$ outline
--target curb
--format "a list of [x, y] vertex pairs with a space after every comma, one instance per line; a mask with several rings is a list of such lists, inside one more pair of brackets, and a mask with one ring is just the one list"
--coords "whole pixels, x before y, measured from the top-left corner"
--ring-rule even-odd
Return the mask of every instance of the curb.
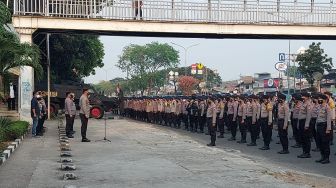
[[4, 164], [10, 157], [15, 150], [21, 145], [23, 140], [26, 136], [30, 129], [30, 127], [29, 125], [27, 132], [22, 136], [20, 137], [22, 138], [17, 139], [9, 144], [9, 145], [6, 150], [5, 150], [1, 153], [0, 154], [0, 166]]

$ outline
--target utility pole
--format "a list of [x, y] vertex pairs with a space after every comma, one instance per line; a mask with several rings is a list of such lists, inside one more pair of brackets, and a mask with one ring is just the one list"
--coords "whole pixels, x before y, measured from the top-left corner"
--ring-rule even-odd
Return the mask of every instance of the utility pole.
[[[288, 71], [290, 67], [291, 55], [291, 40], [289, 40], [289, 49], [288, 58], [287, 73], [287, 81], [288, 89], [287, 94], [290, 95], [290, 81], [289, 83], [290, 79], [290, 76], [289, 71]], [[295, 78], [295, 75], [294, 76]], [[295, 86], [295, 83], [294, 84]]]
[[185, 68], [185, 77], [187, 74], [187, 54], [189, 49], [195, 46], [199, 45], [199, 43], [191, 45], [192, 46], [185, 47], [181, 45], [174, 43], [172, 43], [172, 44], [182, 48], [183, 50], [184, 48], [184, 56], [185, 54], [184, 62], [185, 66], [184, 64]]
[[48, 107], [47, 105], [48, 111], [47, 109], [48, 113], [48, 120], [50, 120], [50, 39], [49, 41], [50, 37], [50, 35], [51, 34], [47, 33], [47, 42], [46, 40], [47, 44], [47, 65], [48, 63], [47, 68], [47, 90], [48, 96], [47, 94]]

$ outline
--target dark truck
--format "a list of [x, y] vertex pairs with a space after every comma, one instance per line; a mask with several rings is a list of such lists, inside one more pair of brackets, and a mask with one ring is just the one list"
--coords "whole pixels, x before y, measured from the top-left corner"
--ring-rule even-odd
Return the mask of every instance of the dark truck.
[[[66, 92], [71, 92], [75, 94], [75, 103], [78, 111], [79, 109], [79, 99], [82, 94], [82, 90], [85, 88], [89, 89], [90, 93], [90, 97], [89, 97], [91, 108], [90, 113], [90, 117], [98, 119], [103, 118], [104, 112], [109, 112], [119, 107], [119, 103], [118, 98], [114, 97], [111, 98], [97, 93], [91, 85], [87, 84], [70, 81], [64, 81], [60, 84], [50, 84], [50, 93], [51, 91], [50, 99], [51, 103], [50, 104], [50, 113], [56, 116], [59, 110], [64, 110], [64, 103], [66, 96]], [[35, 88], [36, 91], [41, 91], [47, 102], [47, 83], [38, 83]]]

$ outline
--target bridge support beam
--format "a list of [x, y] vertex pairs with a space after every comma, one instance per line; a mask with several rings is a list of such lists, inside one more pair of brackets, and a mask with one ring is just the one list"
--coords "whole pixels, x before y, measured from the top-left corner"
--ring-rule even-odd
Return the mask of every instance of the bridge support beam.
[[[20, 117], [21, 120], [31, 121], [31, 104], [30, 102], [32, 97], [32, 93], [34, 89], [34, 71], [32, 67], [26, 66], [24, 66], [20, 68], [20, 71], [18, 89], [19, 94], [18, 101], [18, 105]], [[36, 29], [16, 28], [17, 33], [18, 32], [20, 39], [21, 43], [32, 43], [32, 35], [35, 30]]]

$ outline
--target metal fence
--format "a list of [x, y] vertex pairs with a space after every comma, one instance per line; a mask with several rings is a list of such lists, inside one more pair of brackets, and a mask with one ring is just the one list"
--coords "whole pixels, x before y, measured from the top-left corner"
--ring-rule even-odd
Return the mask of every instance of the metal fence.
[[81, 0], [14, 0], [14, 15], [27, 16], [67, 17], [74, 18], [128, 20], [135, 19], [141, 19], [151, 21], [188, 22], [207, 22], [229, 24], [263, 24], [286, 25], [336, 25], [336, 8], [333, 2], [327, 3], [304, 3], [295, 1], [291, 2], [269, 1], [227, 0], [213, 0], [209, 2], [206, 0], [195, 2], [190, 2], [182, 0]]

